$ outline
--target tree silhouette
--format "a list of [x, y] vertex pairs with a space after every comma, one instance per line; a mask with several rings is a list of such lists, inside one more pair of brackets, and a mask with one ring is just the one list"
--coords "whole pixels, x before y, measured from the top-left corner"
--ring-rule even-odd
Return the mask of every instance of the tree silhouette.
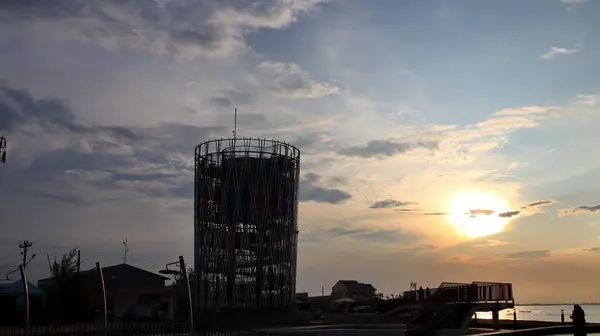
[[49, 309], [56, 318], [67, 321], [80, 321], [86, 319], [91, 318], [93, 312], [88, 303], [89, 298], [81, 283], [81, 277], [85, 273], [77, 274], [77, 261], [78, 249], [72, 249], [62, 255], [59, 260], [56, 256], [52, 259], [47, 253], [47, 261], [52, 281], [47, 284], [44, 289], [47, 293], [49, 305]]
[[[173, 275], [173, 282], [174, 280], [173, 286], [177, 286], [179, 284], [183, 281], [183, 276], [182, 272], [178, 272], [178, 273]], [[188, 281], [191, 283], [193, 283], [195, 276], [195, 272], [193, 268], [189, 268], [187, 271], [188, 275]]]
[[50, 272], [52, 278], [56, 278], [65, 277], [70, 275], [76, 273], [77, 269], [77, 249], [73, 249], [63, 254], [60, 261], [57, 260], [56, 255], [51, 263], [49, 254], [47, 254], [47, 259]]
[[415, 281], [411, 281], [410, 284], [410, 290], [417, 290], [418, 286], [418, 283]]

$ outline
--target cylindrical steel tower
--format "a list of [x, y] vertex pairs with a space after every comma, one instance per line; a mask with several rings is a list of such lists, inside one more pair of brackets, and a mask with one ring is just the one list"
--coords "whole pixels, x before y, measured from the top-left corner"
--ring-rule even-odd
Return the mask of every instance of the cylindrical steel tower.
[[214, 311], [226, 309], [280, 309], [293, 307], [295, 294], [297, 247], [297, 222], [300, 151], [293, 145], [273, 140], [250, 138], [228, 138], [208, 141], [197, 146], [195, 152], [195, 283], [196, 308], [201, 311]]

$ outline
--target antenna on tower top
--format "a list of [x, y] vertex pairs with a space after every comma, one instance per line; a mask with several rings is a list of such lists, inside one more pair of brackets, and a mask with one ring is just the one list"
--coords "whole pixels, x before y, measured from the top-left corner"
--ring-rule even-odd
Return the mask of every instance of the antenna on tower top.
[[124, 249], [124, 264], [127, 264], [127, 255], [129, 251], [127, 238], [123, 241]]
[[233, 137], [235, 140], [237, 133], [237, 108], [235, 108], [234, 111], [234, 124], [233, 132]]

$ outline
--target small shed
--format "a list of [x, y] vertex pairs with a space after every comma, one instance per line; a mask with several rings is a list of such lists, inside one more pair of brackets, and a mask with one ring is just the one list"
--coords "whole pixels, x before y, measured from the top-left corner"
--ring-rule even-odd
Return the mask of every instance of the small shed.
[[[0, 288], [0, 323], [4, 322], [13, 323], [22, 320], [24, 315], [23, 311], [24, 307], [24, 298], [23, 280], [16, 280], [11, 283], [4, 282]], [[41, 313], [45, 307], [46, 303], [46, 294], [39, 288], [30, 282], [28, 282], [30, 317], [35, 320], [35, 316]]]

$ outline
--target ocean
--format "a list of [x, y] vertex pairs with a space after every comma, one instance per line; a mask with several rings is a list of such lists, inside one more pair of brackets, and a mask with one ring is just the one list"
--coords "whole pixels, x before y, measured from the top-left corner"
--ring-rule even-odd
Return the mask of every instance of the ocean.
[[[546, 321], [561, 322], [561, 310], [564, 310], [565, 322], [569, 323], [573, 305], [557, 305], [523, 306], [519, 305], [512, 309], [507, 309], [500, 312], [500, 319], [512, 320], [514, 310], [517, 312], [517, 320], [527, 320]], [[600, 323], [600, 305], [581, 305], [581, 306], [585, 312], [587, 322], [591, 322]], [[480, 312], [476, 314], [478, 319], [492, 319], [492, 312]]]

